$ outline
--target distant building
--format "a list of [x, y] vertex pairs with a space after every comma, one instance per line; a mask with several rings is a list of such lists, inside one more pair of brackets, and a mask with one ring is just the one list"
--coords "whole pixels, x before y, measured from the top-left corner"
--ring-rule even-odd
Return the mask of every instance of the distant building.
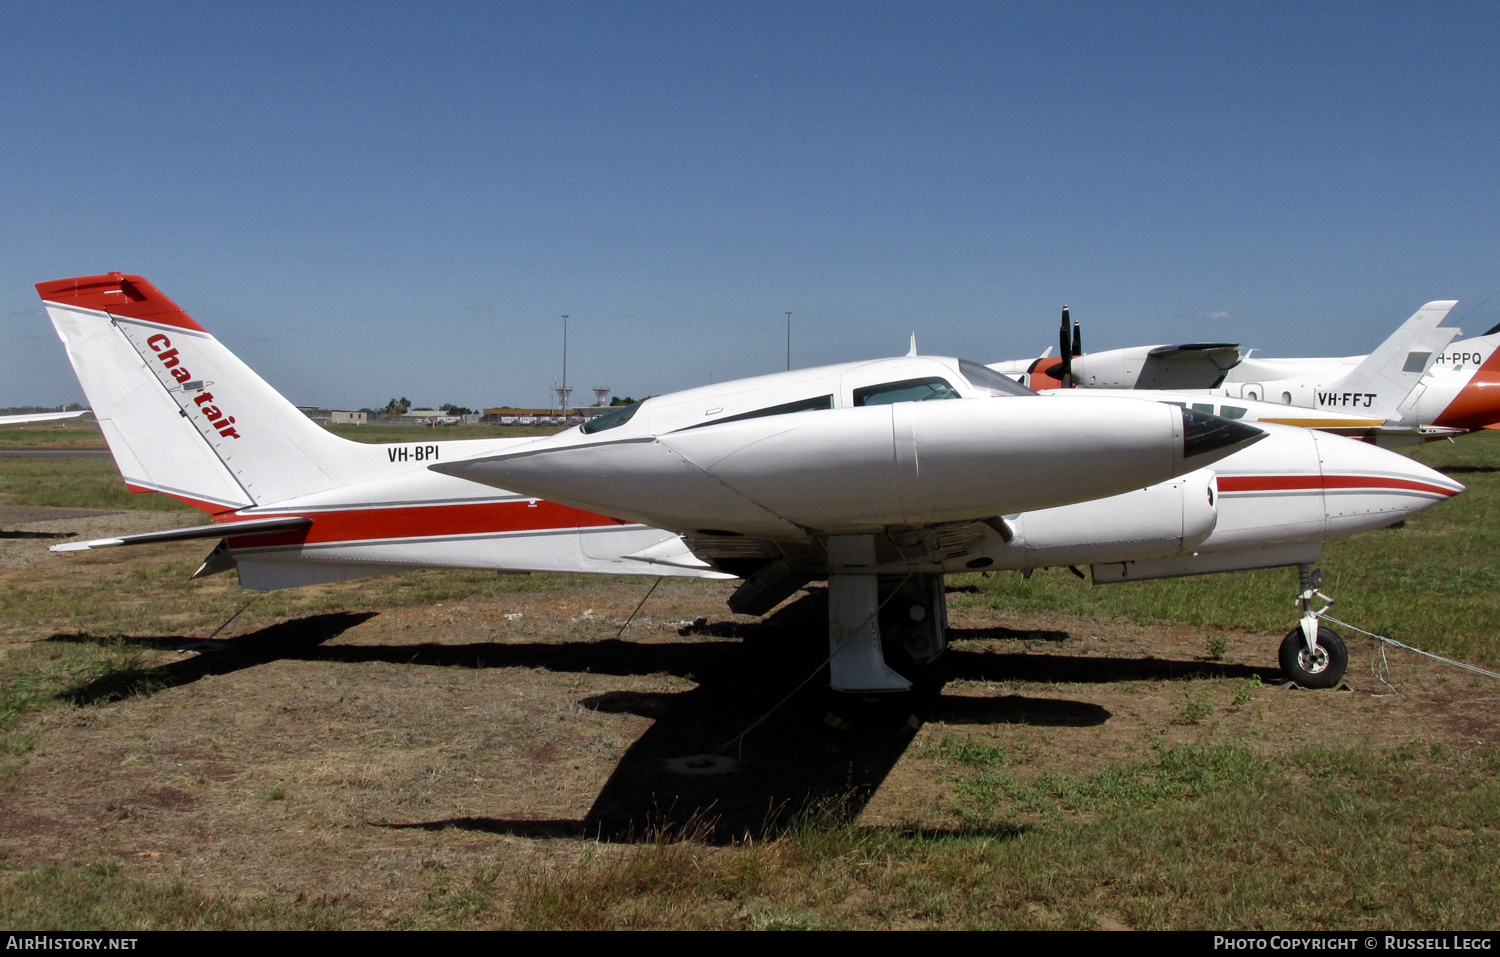
[[358, 411], [331, 410], [330, 415], [331, 424], [338, 425], [366, 425], [368, 421], [368, 412]]
[[610, 408], [570, 408], [566, 420], [558, 409], [533, 409], [503, 407], [483, 409], [483, 421], [487, 423], [507, 425], [560, 424], [577, 423], [580, 419], [585, 420], [610, 411]]
[[431, 409], [411, 409], [400, 416], [401, 424], [453, 425], [466, 424], [475, 424], [483, 420], [483, 416], [479, 413], [472, 413], [460, 415], [456, 415], [446, 411]]

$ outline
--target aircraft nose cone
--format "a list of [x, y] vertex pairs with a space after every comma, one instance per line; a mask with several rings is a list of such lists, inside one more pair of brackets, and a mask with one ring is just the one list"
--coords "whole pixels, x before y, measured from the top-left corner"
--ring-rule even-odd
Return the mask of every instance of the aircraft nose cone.
[[1314, 432], [1322, 468], [1328, 529], [1334, 535], [1344, 535], [1386, 526], [1461, 493], [1464, 486], [1445, 475], [1400, 454], [1368, 444]]
[[1182, 411], [1183, 423], [1183, 454], [1185, 460], [1212, 454], [1215, 460], [1263, 439], [1265, 435], [1264, 431], [1251, 425], [1185, 407]]

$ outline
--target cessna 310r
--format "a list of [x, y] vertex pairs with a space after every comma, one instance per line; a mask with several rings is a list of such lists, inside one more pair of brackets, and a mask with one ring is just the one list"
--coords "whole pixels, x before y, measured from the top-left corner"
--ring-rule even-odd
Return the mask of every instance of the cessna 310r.
[[1439, 325], [1456, 305], [1456, 301], [1432, 301], [1421, 308], [1368, 356], [1280, 359], [1241, 355], [1238, 345], [1222, 343], [1135, 347], [1083, 354], [1077, 323], [1071, 324], [1065, 307], [1060, 332], [1060, 355], [995, 363], [989, 366], [1038, 390], [1069, 388], [1148, 391], [1153, 398], [1183, 402], [1181, 394], [1169, 399], [1162, 390], [1189, 392], [1197, 405], [1218, 397], [1283, 406], [1281, 414], [1266, 409], [1246, 421], [1280, 421], [1354, 435], [1388, 447], [1399, 447], [1500, 426], [1500, 359], [1494, 358], [1500, 342], [1500, 325], [1479, 337], [1454, 341], [1462, 330]]
[[[1098, 397], [1044, 398], [973, 362], [915, 355], [762, 376], [658, 396], [548, 438], [364, 445], [337, 438], [309, 420], [154, 287], [139, 276], [111, 274], [41, 283], [37, 286], [128, 486], [175, 496], [212, 515], [210, 525], [55, 546], [60, 551], [183, 539], [222, 538], [194, 576], [236, 569], [243, 587], [271, 590], [426, 566], [743, 578], [730, 603], [737, 612], [761, 615], [814, 579], [829, 580], [830, 682], [837, 691], [903, 691], [910, 683], [885, 663], [881, 630], [920, 663], [946, 647], [945, 573], [1091, 563], [1097, 582], [1315, 562], [1325, 540], [1389, 524], [1460, 492], [1463, 487], [1416, 463], [1362, 443], [1275, 425], [1258, 427], [1163, 403]], [[1295, 677], [1313, 685], [1343, 674], [1343, 645], [1310, 614], [1288, 640]]]

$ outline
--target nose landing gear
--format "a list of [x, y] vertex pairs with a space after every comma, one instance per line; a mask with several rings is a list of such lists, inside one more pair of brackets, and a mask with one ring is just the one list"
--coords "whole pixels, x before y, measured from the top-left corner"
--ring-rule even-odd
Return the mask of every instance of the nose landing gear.
[[1288, 677], [1302, 687], [1313, 688], [1334, 688], [1341, 682], [1347, 667], [1347, 649], [1342, 639], [1335, 631], [1325, 626], [1318, 626], [1316, 645], [1310, 647], [1300, 625], [1287, 634], [1279, 648], [1279, 666]]
[[[1322, 574], [1305, 563], [1298, 566], [1299, 590], [1297, 601], [1303, 612], [1300, 623], [1285, 636], [1279, 648], [1279, 663], [1284, 673], [1300, 686], [1321, 689], [1338, 687], [1347, 669], [1348, 653], [1343, 639], [1329, 627], [1322, 625], [1320, 619], [1333, 604], [1333, 600], [1319, 591]], [[1325, 603], [1321, 609], [1313, 607], [1318, 599]]]

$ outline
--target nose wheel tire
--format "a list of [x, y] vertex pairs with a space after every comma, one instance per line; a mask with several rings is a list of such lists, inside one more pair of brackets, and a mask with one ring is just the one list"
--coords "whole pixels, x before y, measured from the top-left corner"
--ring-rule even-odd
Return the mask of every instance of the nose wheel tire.
[[1289, 632], [1280, 645], [1279, 660], [1282, 671], [1292, 680], [1303, 687], [1324, 689], [1337, 687], [1346, 672], [1348, 660], [1347, 648], [1341, 637], [1331, 629], [1320, 624], [1318, 628], [1317, 649], [1313, 651], [1308, 650], [1300, 625]]

